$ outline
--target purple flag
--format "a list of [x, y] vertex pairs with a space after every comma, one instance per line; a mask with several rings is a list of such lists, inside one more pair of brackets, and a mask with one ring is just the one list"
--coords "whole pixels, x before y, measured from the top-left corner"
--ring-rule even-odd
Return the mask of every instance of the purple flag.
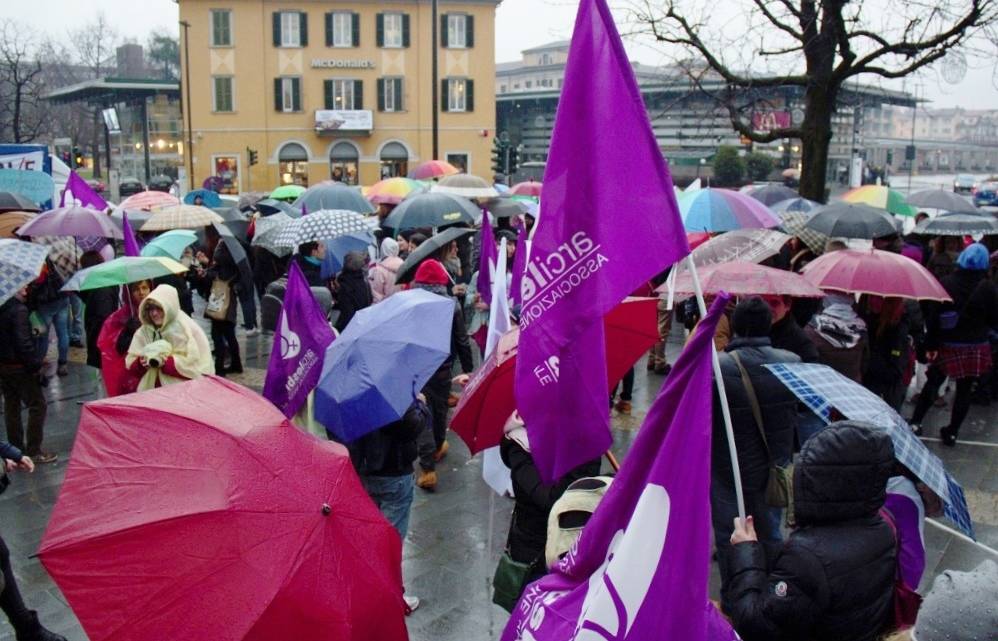
[[319, 381], [326, 349], [334, 341], [334, 335], [323, 315], [297, 263], [292, 261], [288, 277], [278, 329], [275, 334], [262, 395], [272, 402], [289, 418], [293, 416], [301, 409], [309, 394]]
[[75, 171], [71, 171], [60, 200], [60, 206], [65, 206], [67, 203], [67, 193], [69, 197], [69, 204], [78, 204], [82, 206], [86, 206], [103, 211], [108, 208], [107, 202], [96, 193]]
[[123, 213], [123, 231], [124, 253], [126, 257], [136, 257], [141, 255], [139, 244], [128, 219], [127, 213]]
[[611, 444], [602, 317], [638, 287], [689, 252], [671, 178], [655, 138], [629, 62], [605, 0], [582, 0], [576, 22], [544, 178], [544, 195], [521, 288], [520, 336], [515, 378], [517, 406], [526, 423], [535, 462], [544, 481], [551, 482], [583, 462], [599, 457]]
[[721, 295], [680, 356], [639, 431], [621, 469], [574, 546], [551, 573], [526, 588], [502, 636], [502, 641], [594, 641], [682, 639], [686, 641], [725, 641], [736, 638], [731, 629], [708, 602], [711, 537], [709, 492], [712, 419], [712, 337], [728, 297]]
[[526, 265], [526, 259], [529, 254], [529, 242], [523, 220], [519, 221], [514, 229], [517, 234], [517, 246], [515, 252], [513, 261], [510, 285], [510, 297], [515, 305], [520, 305], [522, 300], [521, 293], [522, 280]]
[[480, 232], [480, 254], [476, 286], [483, 302], [490, 305], [492, 300], [492, 278], [496, 268], [497, 260], [496, 243], [488, 212], [484, 212]]

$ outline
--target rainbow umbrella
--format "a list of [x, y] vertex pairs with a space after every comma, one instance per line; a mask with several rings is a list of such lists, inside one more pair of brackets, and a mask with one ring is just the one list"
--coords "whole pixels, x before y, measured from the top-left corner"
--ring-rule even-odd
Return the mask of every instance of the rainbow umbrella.
[[757, 200], [747, 195], [733, 190], [707, 187], [693, 192], [685, 193], [679, 200], [679, 206], [686, 230], [690, 232], [721, 232], [747, 228], [769, 228], [778, 226], [781, 221], [767, 207]]
[[890, 213], [903, 216], [916, 216], [917, 209], [908, 204], [904, 196], [899, 192], [880, 185], [865, 185], [846, 192], [840, 199], [846, 202], [853, 203], [859, 203], [886, 210]]
[[436, 160], [430, 160], [419, 165], [409, 174], [409, 178], [417, 180], [429, 180], [444, 177], [461, 173], [459, 169], [446, 161]]
[[408, 178], [396, 177], [383, 180], [369, 187], [364, 194], [373, 204], [398, 204], [411, 193], [425, 190], [425, 185], [419, 181]]

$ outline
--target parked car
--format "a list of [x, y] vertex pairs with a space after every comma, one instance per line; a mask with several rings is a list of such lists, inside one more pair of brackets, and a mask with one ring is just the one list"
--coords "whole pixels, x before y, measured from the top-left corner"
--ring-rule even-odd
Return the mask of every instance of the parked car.
[[94, 190], [96, 193], [101, 194], [106, 190], [106, 186], [104, 182], [96, 179], [87, 179], [86, 182], [90, 188]]
[[956, 193], [972, 193], [976, 185], [976, 180], [973, 175], [964, 174], [960, 174], [955, 177], [953, 184], [953, 191]]
[[145, 191], [145, 187], [142, 182], [135, 178], [123, 178], [119, 184], [119, 193], [122, 200], [128, 197], [143, 191]]
[[986, 182], [977, 187], [973, 196], [973, 201], [976, 206], [998, 206], [998, 182]]

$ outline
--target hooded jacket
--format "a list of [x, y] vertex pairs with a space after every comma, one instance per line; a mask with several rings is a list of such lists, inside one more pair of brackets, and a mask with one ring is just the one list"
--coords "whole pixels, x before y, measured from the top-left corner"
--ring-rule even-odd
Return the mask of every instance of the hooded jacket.
[[35, 339], [32, 335], [27, 304], [15, 295], [0, 306], [0, 335], [4, 336], [0, 343], [0, 363], [8, 368], [19, 368], [30, 374], [35, 374], [41, 369], [42, 359], [38, 357], [35, 346]]
[[794, 507], [798, 525], [772, 564], [768, 569], [762, 544], [755, 542], [739, 543], [728, 551], [733, 576], [722, 596], [725, 611], [730, 615], [736, 630], [745, 641], [813, 640], [818, 641], [874, 641], [893, 624], [893, 590], [896, 567], [896, 543], [891, 528], [878, 514], [885, 500], [887, 482], [894, 468], [894, 449], [887, 432], [858, 422], [844, 421], [831, 425], [805, 442], [794, 471]]
[[[926, 350], [937, 350], [943, 343], [983, 343], [988, 341], [989, 329], [998, 326], [998, 289], [983, 270], [968, 270], [960, 268], [954, 273], [941, 279], [941, 283], [953, 300], [951, 303], [929, 302], [925, 304], [927, 325]], [[943, 329], [940, 325], [940, 315], [947, 312], [957, 314], [957, 323], [950, 329]]]
[[382, 259], [371, 268], [369, 278], [374, 303], [380, 302], [400, 289], [396, 282], [397, 274], [404, 261], [399, 256], [399, 247], [397, 242], [390, 238], [382, 240], [381, 247]]
[[[204, 332], [179, 306], [179, 298], [175, 289], [167, 285], [160, 285], [149, 294], [139, 307], [139, 315], [142, 325], [134, 335], [125, 360], [126, 367], [133, 369], [141, 366], [140, 358], [155, 359], [163, 364], [159, 367], [149, 367], [138, 384], [138, 392], [215, 373], [210, 345]], [[159, 305], [164, 310], [164, 321], [161, 327], [154, 326], [149, 319], [148, 310], [151, 303]]]

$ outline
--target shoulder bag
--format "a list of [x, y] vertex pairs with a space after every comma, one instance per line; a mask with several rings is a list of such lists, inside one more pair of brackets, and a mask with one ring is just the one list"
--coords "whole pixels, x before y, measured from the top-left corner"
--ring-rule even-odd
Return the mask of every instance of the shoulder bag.
[[229, 307], [232, 302], [232, 290], [230, 282], [216, 277], [212, 282], [209, 296], [205, 310], [205, 317], [217, 321], [223, 321], [228, 320]]

